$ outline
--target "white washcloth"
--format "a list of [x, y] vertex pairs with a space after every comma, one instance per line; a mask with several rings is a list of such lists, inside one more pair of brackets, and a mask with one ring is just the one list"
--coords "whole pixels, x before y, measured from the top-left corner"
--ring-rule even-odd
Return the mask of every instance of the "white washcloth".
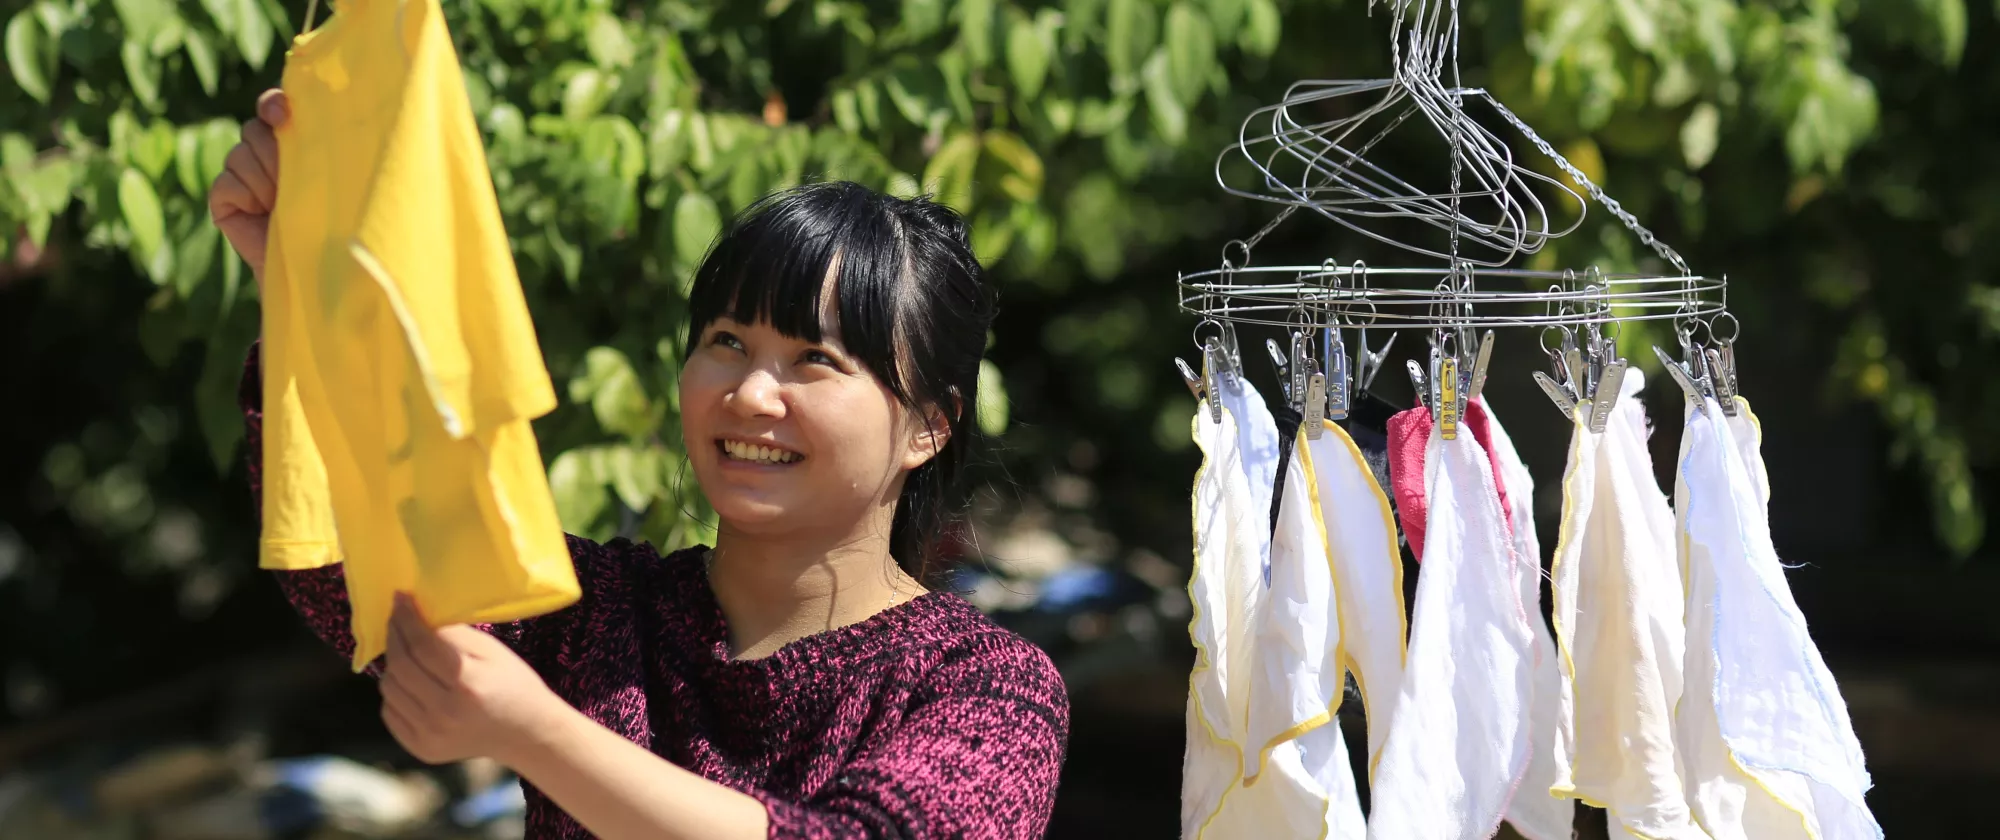
[[1367, 836], [1380, 840], [1461, 840], [1490, 837], [1496, 831], [1529, 763], [1528, 715], [1522, 701], [1531, 694], [1533, 639], [1520, 595], [1513, 551], [1488, 459], [1469, 433], [1444, 442], [1433, 428], [1426, 453], [1428, 530], [1412, 620], [1405, 675], [1375, 778]]
[[1188, 629], [1198, 657], [1191, 673], [1183, 776], [1182, 813], [1183, 838], [1197, 838], [1241, 776], [1251, 678], [1251, 619], [1262, 590], [1261, 569], [1269, 544], [1269, 495], [1261, 509], [1248, 476], [1262, 467], [1248, 463], [1236, 412], [1225, 408], [1220, 424], [1212, 420], [1205, 399], [1192, 421], [1192, 436], [1204, 454], [1204, 463], [1196, 477], [1193, 490], [1194, 562], [1188, 589], [1194, 612]]
[[1562, 678], [1553, 636], [1540, 612], [1541, 553], [1533, 511], [1534, 479], [1489, 404], [1483, 404], [1488, 418], [1488, 443], [1500, 466], [1501, 478], [1508, 491], [1508, 519], [1511, 524], [1516, 563], [1514, 568], [1520, 595], [1533, 636], [1532, 696], [1529, 701], [1530, 761], [1521, 784], [1507, 810], [1507, 821], [1528, 840], [1568, 840], [1573, 836], [1574, 802], [1549, 793], [1556, 780], [1555, 744]]
[[1646, 447], [1645, 416], [1637, 394], [1644, 380], [1633, 370], [1603, 434], [1590, 433], [1581, 416], [1590, 406], [1580, 406], [1565, 478], [1565, 512], [1553, 569], [1554, 617], [1565, 679], [1561, 686], [1554, 793], [1606, 808], [1615, 832], [1656, 840], [1706, 840], [1707, 836], [1692, 820], [1679, 777], [1672, 713], [1681, 693], [1685, 595], [1671, 537], [1672, 512], [1654, 480]]
[[1738, 398], [1738, 418], [1725, 418], [1715, 400], [1707, 401], [1705, 414], [1688, 407], [1675, 495], [1688, 581], [1687, 692], [1675, 717], [1687, 794], [1697, 819], [1718, 840], [1877, 840], [1884, 835], [1864, 802], [1870, 779], [1841, 694], [1810, 637], [1771, 542], [1765, 510], [1768, 495], [1756, 424], [1747, 402]]
[[[1306, 442], [1332, 565], [1344, 670], [1353, 675], [1359, 688], [1366, 725], [1365, 753], [1371, 782], [1389, 732], [1404, 675], [1407, 629], [1401, 560], [1395, 518], [1387, 496], [1358, 447], [1342, 427], [1326, 421], [1321, 439]], [[1364, 830], [1353, 773], [1340, 734], [1315, 732], [1306, 739], [1307, 745], [1321, 737], [1335, 740], [1334, 748], [1307, 751], [1307, 764], [1335, 800], [1329, 812], [1329, 837], [1360, 838]], [[1331, 754], [1335, 748], [1339, 753], [1317, 762], [1314, 756]]]

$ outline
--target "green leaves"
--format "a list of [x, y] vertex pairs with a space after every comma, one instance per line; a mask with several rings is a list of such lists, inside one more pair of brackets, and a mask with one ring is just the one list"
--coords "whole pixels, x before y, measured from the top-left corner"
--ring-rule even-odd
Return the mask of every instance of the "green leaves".
[[672, 223], [672, 237], [675, 259], [684, 271], [692, 272], [719, 234], [722, 224], [720, 210], [713, 199], [697, 191], [690, 191], [682, 194], [675, 204]]
[[144, 175], [135, 169], [125, 169], [119, 177], [117, 193], [120, 212], [130, 233], [134, 255], [153, 277], [156, 282], [165, 281], [167, 272], [164, 265], [158, 260], [165, 238], [165, 221], [158, 196]]
[[9, 20], [4, 32], [4, 52], [9, 71], [18, 87], [36, 101], [48, 103], [51, 93], [51, 85], [57, 70], [58, 51], [55, 37], [46, 31], [30, 9], [22, 9]]
[[1024, 14], [1016, 14], [1010, 24], [1006, 39], [1006, 56], [1009, 73], [1017, 95], [1024, 100], [1031, 100], [1041, 94], [1049, 72], [1056, 47], [1054, 33], [1059, 21], [1052, 11], [1044, 10], [1042, 15], [1032, 19]]
[[989, 360], [981, 360], [977, 383], [978, 395], [976, 413], [977, 424], [982, 433], [989, 436], [999, 436], [1006, 430], [1009, 420], [1009, 401], [1001, 371]]
[[1711, 103], [1703, 102], [1695, 107], [1683, 124], [1680, 135], [1683, 156], [1689, 169], [1698, 170], [1707, 165], [1717, 148], [1720, 117], [1718, 109]]
[[1191, 1], [1183, 0], [1173, 6], [1167, 15], [1165, 47], [1167, 59], [1167, 70], [1174, 92], [1182, 103], [1191, 106], [1197, 102], [1216, 70], [1216, 46], [1211, 24]]
[[931, 158], [924, 170], [922, 181], [925, 188], [933, 193], [935, 201], [963, 211], [970, 210], [972, 203], [972, 181], [980, 150], [980, 138], [972, 132], [960, 132], [947, 140]]
[[1129, 91], [1137, 86], [1137, 76], [1155, 45], [1158, 37], [1157, 11], [1153, 5], [1145, 0], [1110, 0], [1106, 13], [1104, 56], [1112, 74], [1111, 86], [1114, 90]]
[[575, 402], [588, 404], [600, 427], [612, 433], [635, 439], [652, 434], [657, 426], [659, 418], [639, 376], [625, 355], [615, 348], [598, 345], [585, 353], [583, 370], [569, 382], [569, 397]]
[[[233, 36], [238, 52], [253, 70], [262, 70], [270, 54], [275, 34], [274, 30], [258, 0], [203, 0], [213, 15], [219, 6], [225, 10], [217, 19], [218, 26], [225, 33]], [[229, 20], [226, 24], [223, 19], [225, 15]]]

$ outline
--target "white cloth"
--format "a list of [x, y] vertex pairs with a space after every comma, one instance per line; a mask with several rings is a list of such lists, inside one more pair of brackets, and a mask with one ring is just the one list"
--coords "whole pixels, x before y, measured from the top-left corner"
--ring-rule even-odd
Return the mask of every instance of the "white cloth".
[[1183, 776], [1182, 813], [1183, 838], [1199, 837], [1241, 775], [1251, 676], [1251, 623], [1255, 602], [1262, 592], [1261, 567], [1268, 544], [1269, 511], [1255, 504], [1236, 414], [1225, 408], [1220, 424], [1211, 420], [1205, 399], [1192, 421], [1194, 439], [1204, 454], [1204, 463], [1196, 477], [1193, 491], [1194, 563], [1189, 584], [1193, 615], [1188, 629], [1198, 657], [1191, 673]]
[[[1355, 676], [1367, 725], [1364, 754], [1371, 782], [1389, 732], [1404, 675], [1407, 628], [1398, 533], [1389, 500], [1353, 439], [1338, 425], [1327, 421], [1320, 439], [1303, 441], [1316, 487], [1321, 521], [1332, 563], [1344, 671]], [[1365, 830], [1348, 750], [1336, 726], [1303, 737], [1307, 766], [1330, 792], [1329, 838], [1361, 838]], [[1333, 741], [1330, 747], [1314, 748], [1321, 739]]]
[[1425, 550], [1415, 599], [1405, 674], [1376, 773], [1367, 835], [1378, 840], [1460, 840], [1493, 836], [1528, 765], [1529, 737], [1524, 699], [1530, 695], [1533, 643], [1514, 569], [1515, 561], [1489, 460], [1469, 433], [1444, 442], [1433, 428], [1426, 453], [1428, 521]]
[[1664, 840], [1708, 838], [1692, 820], [1678, 772], [1672, 713], [1681, 693], [1685, 594], [1674, 549], [1672, 512], [1654, 480], [1647, 451], [1644, 411], [1638, 396], [1644, 379], [1632, 370], [1604, 433], [1592, 434], [1579, 417], [1574, 429], [1566, 475], [1563, 526], [1553, 568], [1554, 620], [1563, 658], [1553, 794], [1581, 799], [1609, 811], [1611, 824], [1634, 836]]
[[[1349, 760], [1334, 717], [1344, 689], [1339, 618], [1325, 528], [1321, 524], [1318, 494], [1305, 436], [1300, 429], [1287, 470], [1270, 555], [1268, 587], [1251, 618], [1255, 631], [1243, 771], [1238, 787], [1229, 791], [1203, 836], [1215, 838], [1317, 838], [1326, 833], [1330, 816], [1358, 823], [1362, 820], [1351, 771], [1339, 773]], [[1342, 800], [1353, 812], [1330, 814], [1329, 799]], [[1317, 769], [1332, 770], [1324, 780]], [[1318, 767], [1306, 767], [1309, 756]], [[1344, 793], [1334, 793], [1344, 781]]]
[[1573, 836], [1574, 802], [1549, 793], [1556, 780], [1555, 744], [1562, 678], [1553, 637], [1540, 611], [1541, 553], [1533, 510], [1534, 479], [1489, 404], [1482, 403], [1488, 418], [1488, 444], [1499, 464], [1500, 477], [1508, 491], [1508, 519], [1511, 526], [1516, 562], [1514, 569], [1523, 607], [1533, 636], [1532, 694], [1529, 701], [1530, 761], [1521, 784], [1507, 810], [1507, 821], [1528, 840], [1568, 840]]
[[1841, 694], [1809, 635], [1771, 542], [1765, 508], [1768, 498], [1756, 424], [1747, 402], [1738, 398], [1739, 417], [1726, 418], [1712, 399], [1704, 415], [1689, 405], [1675, 494], [1689, 584], [1687, 664], [1688, 689], [1675, 719], [1687, 794], [1696, 818], [1718, 840], [1876, 840], [1884, 835], [1864, 802], [1870, 779]]

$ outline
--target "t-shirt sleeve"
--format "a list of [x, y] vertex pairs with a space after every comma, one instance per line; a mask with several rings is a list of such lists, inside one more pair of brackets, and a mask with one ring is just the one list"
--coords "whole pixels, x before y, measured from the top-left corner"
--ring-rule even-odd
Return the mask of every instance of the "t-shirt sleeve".
[[[584, 596], [574, 605], [543, 616], [499, 624], [479, 626], [506, 643], [540, 672], [553, 673], [580, 620], [618, 590], [614, 581], [630, 563], [623, 553], [649, 548], [610, 546], [566, 533], [565, 538]], [[352, 632], [352, 614], [342, 562], [316, 568], [272, 571], [282, 592], [310, 630], [345, 660], [352, 660], [357, 643]], [[262, 519], [263, 398], [260, 342], [251, 346], [238, 387], [238, 402], [245, 424], [244, 458], [253, 508]], [[365, 673], [380, 675], [380, 659], [366, 667]]]
[[848, 840], [852, 838], [966, 838], [970, 840], [1011, 840], [1042, 837], [1050, 817], [1068, 735], [1068, 701], [1059, 675], [1045, 653], [1015, 635], [995, 632], [946, 660], [908, 710], [902, 724], [888, 740], [864, 750], [810, 800], [794, 802], [754, 793], [767, 807], [770, 840]]

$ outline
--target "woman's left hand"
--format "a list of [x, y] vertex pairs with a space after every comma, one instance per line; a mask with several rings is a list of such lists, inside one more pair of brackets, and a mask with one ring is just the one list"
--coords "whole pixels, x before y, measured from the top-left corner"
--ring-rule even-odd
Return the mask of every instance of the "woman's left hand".
[[383, 720], [396, 740], [413, 756], [429, 764], [449, 763], [477, 756], [493, 758], [503, 763], [567, 706], [519, 656], [490, 634], [463, 624], [431, 629], [408, 594], [398, 594], [392, 614], [385, 672], [380, 681]]

